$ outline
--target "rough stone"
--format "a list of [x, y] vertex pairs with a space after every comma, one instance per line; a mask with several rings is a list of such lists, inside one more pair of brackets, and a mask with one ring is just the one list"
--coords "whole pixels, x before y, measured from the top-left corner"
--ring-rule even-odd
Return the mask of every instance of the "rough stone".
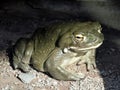
[[18, 76], [18, 77], [21, 81], [25, 83], [29, 83], [34, 79], [37, 77], [33, 74], [31, 73], [20, 73]]

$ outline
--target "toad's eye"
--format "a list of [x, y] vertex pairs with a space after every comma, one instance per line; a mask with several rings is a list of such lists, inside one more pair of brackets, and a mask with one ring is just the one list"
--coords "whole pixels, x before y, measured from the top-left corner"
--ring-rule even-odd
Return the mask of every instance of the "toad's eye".
[[84, 36], [81, 34], [77, 35], [76, 34], [75, 38], [80, 41], [83, 41], [84, 40]]

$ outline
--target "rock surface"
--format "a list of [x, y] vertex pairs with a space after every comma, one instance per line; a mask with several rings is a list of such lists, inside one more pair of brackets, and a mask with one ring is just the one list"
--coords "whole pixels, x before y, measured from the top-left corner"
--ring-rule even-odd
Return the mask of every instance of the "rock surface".
[[18, 76], [19, 79], [24, 83], [29, 83], [34, 79], [37, 77], [33, 74], [31, 73], [20, 73]]

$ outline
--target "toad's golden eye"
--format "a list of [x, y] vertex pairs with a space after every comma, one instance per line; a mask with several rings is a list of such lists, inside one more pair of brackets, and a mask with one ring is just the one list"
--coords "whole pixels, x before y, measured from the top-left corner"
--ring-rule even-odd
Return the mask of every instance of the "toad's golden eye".
[[75, 38], [80, 41], [84, 40], [84, 36], [81, 34], [77, 35], [76, 34]]

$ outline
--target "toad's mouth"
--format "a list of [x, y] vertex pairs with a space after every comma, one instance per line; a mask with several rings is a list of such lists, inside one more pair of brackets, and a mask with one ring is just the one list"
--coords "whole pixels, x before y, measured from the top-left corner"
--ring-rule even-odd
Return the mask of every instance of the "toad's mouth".
[[70, 49], [79, 50], [88, 50], [97, 48], [104, 42], [102, 42], [98, 44], [93, 46], [87, 47], [80, 47], [82, 48], [78, 47], [71, 46]]

